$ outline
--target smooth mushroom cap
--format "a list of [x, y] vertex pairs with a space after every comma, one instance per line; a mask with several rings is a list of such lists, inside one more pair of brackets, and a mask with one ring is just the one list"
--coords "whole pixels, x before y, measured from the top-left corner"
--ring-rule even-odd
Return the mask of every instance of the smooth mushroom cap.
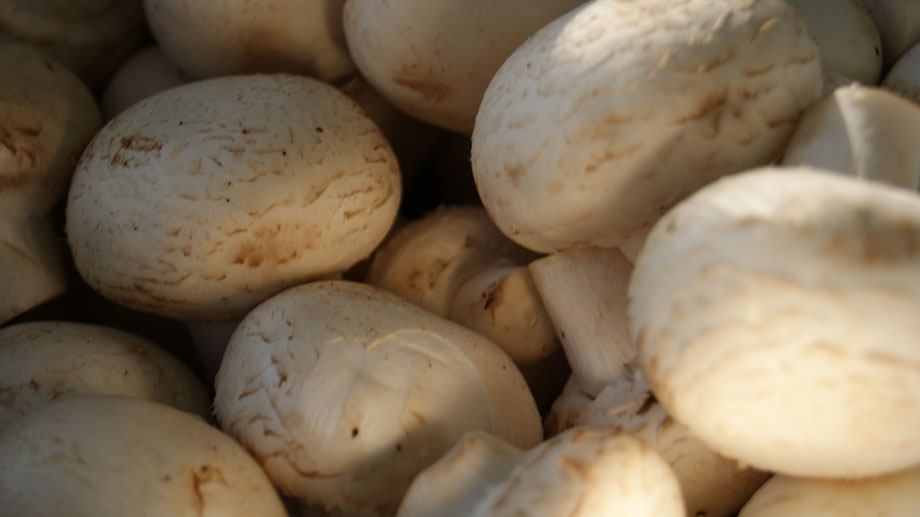
[[37, 47], [72, 70], [93, 89], [101, 88], [119, 64], [129, 56], [144, 34], [145, 28], [141, 0], [4, 0], [0, 5], [0, 40], [5, 37]]
[[349, 49], [359, 70], [392, 103], [409, 114], [432, 125], [469, 135], [472, 131], [476, 114], [489, 82], [502, 63], [516, 48], [541, 27], [579, 5], [586, 0], [469, 0], [462, 2], [439, 0], [420, 2], [408, 0], [381, 2], [374, 0], [347, 0], [344, 9], [344, 27]]
[[654, 0], [639, 2], [594, 0], [547, 25], [520, 47], [502, 64], [485, 93], [472, 137], [472, 167], [483, 204], [501, 231], [523, 246], [543, 253], [579, 246], [612, 247], [656, 218], [686, 195], [721, 176], [774, 160], [780, 153], [802, 109], [820, 94], [822, 83], [817, 47], [793, 9], [781, 0]]
[[920, 468], [916, 467], [881, 477], [853, 480], [833, 480], [798, 478], [780, 475], [774, 476], [756, 493], [740, 512], [739, 517], [848, 517], [856, 515], [875, 515], [889, 517], [915, 517], [920, 507]]
[[64, 322], [32, 322], [9, 326], [0, 331], [0, 427], [64, 394], [74, 392], [129, 396], [152, 400], [207, 418], [211, 416], [211, 402], [207, 389], [188, 367], [156, 344], [146, 339], [117, 329], [88, 324]]
[[883, 47], [883, 53], [886, 69], [899, 59], [909, 48], [920, 41], [920, 4], [914, 0], [860, 0], [871, 16], [880, 36]]
[[855, 84], [837, 89], [831, 94], [812, 104], [804, 113], [790, 140], [780, 163], [786, 166], [809, 166], [916, 190], [920, 187], [920, 148], [916, 145], [920, 137], [920, 106], [881, 88], [866, 87]]
[[143, 0], [144, 12], [154, 38], [166, 54], [187, 75], [198, 78], [259, 72], [285, 72], [311, 76], [330, 83], [342, 79], [355, 70], [345, 43], [342, 22], [343, 0], [227, 0], [221, 1]]
[[638, 348], [638, 362], [655, 395], [671, 416], [720, 454], [762, 469], [799, 476], [850, 477], [882, 474], [920, 463], [920, 346], [920, 317], [920, 196], [910, 191], [814, 170], [790, 168], [766, 168], [719, 181], [684, 201], [656, 224], [636, 264], [629, 290], [629, 324]]
[[898, 59], [887, 73], [882, 83], [882, 87], [914, 102], [920, 104], [920, 44], [913, 46]]
[[532, 447], [542, 440], [542, 432], [536, 406], [520, 372], [496, 345], [479, 335], [420, 308], [382, 289], [341, 280], [304, 284], [274, 296], [249, 313], [233, 335], [217, 377], [215, 407], [221, 427], [248, 447], [282, 491], [309, 504], [322, 504], [328, 510], [391, 516], [413, 477], [449, 449], [464, 431], [478, 429], [493, 433], [520, 447]]
[[658, 455], [634, 437], [620, 433], [613, 427], [598, 426], [573, 429], [541, 444], [525, 454], [516, 454], [498, 438], [481, 432], [467, 433], [446, 455], [416, 478], [399, 509], [398, 517], [421, 517], [436, 515], [445, 517], [528, 516], [557, 516], [586, 517], [591, 516], [630, 517], [651, 516], [662, 517], [686, 515], [679, 487], [672, 471]]
[[279, 74], [225, 77], [186, 84], [147, 98], [118, 115], [97, 134], [79, 162], [69, 194], [66, 227], [77, 270], [90, 285], [105, 296], [125, 306], [179, 319], [227, 319], [242, 315], [270, 295], [307, 280], [343, 271], [370, 254], [387, 232], [396, 215], [401, 194], [400, 176], [395, 156], [379, 130], [352, 100], [334, 87], [306, 77]]
[[498, 263], [527, 263], [536, 256], [517, 245], [502, 234], [480, 206], [443, 206], [403, 227], [376, 251], [366, 277], [367, 283], [389, 290], [418, 305], [443, 317], [448, 316], [453, 299], [461, 285], [472, 276]]
[[137, 51], [121, 64], [109, 80], [102, 95], [102, 108], [105, 118], [109, 120], [125, 109], [139, 101], [163, 90], [189, 82], [189, 78], [182, 73], [176, 65], [172, 63], [161, 49], [153, 44]]
[[67, 515], [162, 517], [220, 516], [225, 517], [282, 517], [287, 515], [276, 491], [258, 465], [237, 442], [195, 416], [148, 400], [111, 396], [70, 395], [54, 401], [19, 419], [0, 432], [0, 507], [5, 515], [44, 517]]

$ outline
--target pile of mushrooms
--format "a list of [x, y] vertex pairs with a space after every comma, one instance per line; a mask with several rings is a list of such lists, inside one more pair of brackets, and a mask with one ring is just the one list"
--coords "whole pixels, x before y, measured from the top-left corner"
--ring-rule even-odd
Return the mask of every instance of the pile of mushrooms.
[[914, 0], [578, 0], [431, 2], [352, 0], [186, 2], [175, 0], [13, 0], [0, 5], [0, 515], [248, 515], [317, 517], [556, 516], [844, 517], [858, 513], [915, 517], [920, 504], [920, 12]]

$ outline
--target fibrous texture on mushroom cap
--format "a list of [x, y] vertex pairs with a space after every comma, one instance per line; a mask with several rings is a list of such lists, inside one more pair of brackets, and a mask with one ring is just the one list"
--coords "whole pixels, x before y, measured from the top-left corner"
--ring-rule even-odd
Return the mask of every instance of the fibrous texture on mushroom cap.
[[9, 326], [0, 331], [0, 428], [17, 418], [64, 394], [75, 392], [130, 396], [153, 400], [208, 418], [211, 413], [208, 391], [188, 367], [152, 342], [121, 330], [93, 325], [64, 322], [32, 322]]
[[0, 434], [0, 510], [10, 516], [53, 517], [64, 515], [110, 517], [129, 515], [141, 517], [192, 517], [211, 516], [234, 517], [282, 517], [287, 515], [277, 493], [265, 474], [240, 445], [196, 416], [147, 400], [110, 396], [69, 395], [54, 401], [6, 427]]
[[392, 515], [413, 477], [449, 449], [464, 431], [477, 429], [493, 433], [520, 447], [532, 447], [543, 438], [536, 406], [520, 372], [497, 346], [475, 333], [421, 309], [384, 290], [367, 285], [341, 281], [305, 283], [274, 296], [248, 314], [232, 337], [217, 377], [215, 407], [221, 426], [250, 449], [280, 489], [311, 504], [372, 515]]
[[286, 72], [308, 75], [324, 81], [341, 80], [355, 69], [345, 44], [342, 23], [343, 0], [228, 0], [220, 1], [144, 0], [144, 9], [152, 34], [167, 55], [189, 76], [200, 78], [255, 72]]
[[427, 517], [435, 514], [444, 517], [553, 516], [586, 517], [598, 516], [623, 517], [674, 517], [686, 515], [677, 481], [668, 465], [654, 452], [637, 439], [608, 426], [589, 426], [570, 430], [543, 443], [527, 452], [517, 451], [494, 436], [479, 432], [467, 433], [444, 457], [417, 477], [400, 507], [397, 517]]
[[0, 3], [0, 38], [5, 37], [35, 46], [64, 64], [94, 88], [101, 87], [109, 76], [122, 60], [129, 55], [144, 33], [144, 24], [141, 0], [6, 0]]
[[501, 230], [523, 246], [543, 252], [588, 245], [610, 247], [652, 221], [687, 194], [722, 175], [769, 162], [778, 156], [800, 113], [821, 92], [821, 71], [817, 48], [793, 9], [780, 0], [654, 0], [650, 1], [594, 0], [545, 26], [510, 56], [489, 84], [478, 113], [472, 139], [472, 167], [484, 205]]
[[467, 0], [462, 2], [439, 0], [420, 2], [409, 0], [350, 0], [345, 2], [344, 25], [349, 48], [361, 73], [385, 96], [399, 108], [432, 125], [467, 134], [472, 131], [477, 110], [490, 80], [507, 56], [539, 28], [585, 1], [580, 0]]
[[638, 348], [638, 361], [651, 388], [668, 413], [719, 453], [762, 469], [803, 476], [851, 477], [881, 474], [920, 462], [920, 318], [920, 198], [913, 192], [818, 171], [792, 168], [753, 171], [715, 183], [680, 204], [657, 224], [638, 259], [630, 285], [629, 324]]
[[145, 99], [117, 116], [98, 133], [80, 161], [71, 186], [67, 209], [67, 231], [76, 266], [88, 283], [107, 297], [129, 307], [182, 319], [223, 319], [239, 316], [275, 292], [311, 278], [343, 271], [369, 254], [384, 237], [397, 213], [401, 190], [397, 160], [379, 130], [349, 98], [331, 86], [309, 78], [280, 74], [226, 77], [187, 84]]

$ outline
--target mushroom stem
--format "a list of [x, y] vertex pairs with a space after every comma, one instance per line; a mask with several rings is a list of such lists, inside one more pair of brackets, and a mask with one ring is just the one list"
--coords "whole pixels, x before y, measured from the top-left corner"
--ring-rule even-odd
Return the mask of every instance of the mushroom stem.
[[632, 269], [629, 261], [618, 249], [580, 248], [556, 253], [532, 262], [529, 267], [537, 289], [554, 324], [573, 373], [582, 387], [591, 395], [596, 395], [606, 386], [622, 379], [631, 380], [635, 350], [628, 333], [626, 322], [626, 304], [627, 288]]
[[0, 324], [5, 322], [21, 313], [63, 293], [66, 289], [66, 281], [63, 271], [60, 253], [56, 245], [53, 227], [48, 217], [21, 221], [0, 221], [0, 271], [11, 272], [0, 276]]

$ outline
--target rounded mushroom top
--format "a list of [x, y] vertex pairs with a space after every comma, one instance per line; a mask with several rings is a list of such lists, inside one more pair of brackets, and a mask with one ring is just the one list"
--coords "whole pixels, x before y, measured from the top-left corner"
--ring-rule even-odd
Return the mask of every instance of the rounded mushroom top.
[[342, 281], [303, 284], [272, 297], [247, 315], [232, 337], [217, 376], [215, 406], [220, 426], [247, 446], [282, 490], [309, 503], [349, 512], [390, 516], [414, 476], [450, 448], [464, 431], [478, 429], [494, 433], [521, 447], [531, 447], [543, 438], [536, 406], [520, 372], [500, 349], [482, 336], [441, 318], [377, 287]]
[[23, 219], [45, 214], [64, 195], [79, 155], [101, 125], [101, 115], [91, 92], [70, 70], [36, 49], [15, 43], [0, 43], [0, 123], [0, 219]]
[[343, 0], [233, 0], [194, 2], [179, 0], [144, 0], [144, 9], [152, 34], [165, 53], [189, 76], [199, 78], [254, 72], [285, 72], [309, 75], [328, 82], [340, 80], [355, 69], [345, 43], [342, 22]]
[[131, 105], [149, 96], [172, 87], [188, 82], [189, 78], [182, 73], [175, 64], [170, 61], [160, 48], [154, 45], [150, 45], [134, 53], [120, 65], [109, 80], [101, 97], [102, 110], [106, 120], [110, 119]]
[[505, 61], [486, 90], [472, 137], [472, 167], [484, 206], [503, 233], [534, 251], [549, 252], [580, 246], [611, 247], [656, 219], [679, 200], [717, 177], [769, 162], [779, 155], [802, 109], [821, 93], [822, 80], [817, 48], [794, 10], [781, 0], [656, 0], [639, 2], [595, 0], [567, 14], [537, 32]]
[[149, 399], [209, 418], [211, 414], [211, 402], [207, 389], [187, 366], [149, 340], [116, 329], [87, 324], [63, 322], [32, 322], [9, 326], [0, 331], [0, 427], [66, 393], [77, 392], [130, 396]]
[[0, 506], [6, 515], [49, 517], [65, 514], [104, 517], [131, 515], [142, 517], [218, 515], [228, 517], [282, 517], [287, 515], [277, 492], [261, 469], [237, 442], [195, 416], [148, 400], [111, 396], [70, 395], [54, 401], [15, 422], [0, 432]]
[[629, 288], [629, 325], [638, 348], [638, 362], [655, 395], [672, 416], [719, 453], [763, 469], [796, 475], [840, 477], [875, 475], [917, 463], [920, 456], [920, 378], [916, 375], [920, 357], [916, 336], [920, 335], [920, 202], [917, 193], [825, 172], [801, 168], [767, 168], [724, 179], [689, 197], [657, 223], [637, 261]]
[[97, 134], [80, 160], [69, 193], [66, 228], [77, 269], [90, 285], [109, 298], [127, 306], [180, 319], [226, 319], [241, 315], [270, 295], [299, 282], [342, 271], [369, 255], [386, 234], [396, 215], [401, 192], [400, 176], [395, 156], [379, 130], [350, 98], [331, 86], [306, 77], [279, 74], [225, 77], [182, 85], [147, 98], [118, 115]]

